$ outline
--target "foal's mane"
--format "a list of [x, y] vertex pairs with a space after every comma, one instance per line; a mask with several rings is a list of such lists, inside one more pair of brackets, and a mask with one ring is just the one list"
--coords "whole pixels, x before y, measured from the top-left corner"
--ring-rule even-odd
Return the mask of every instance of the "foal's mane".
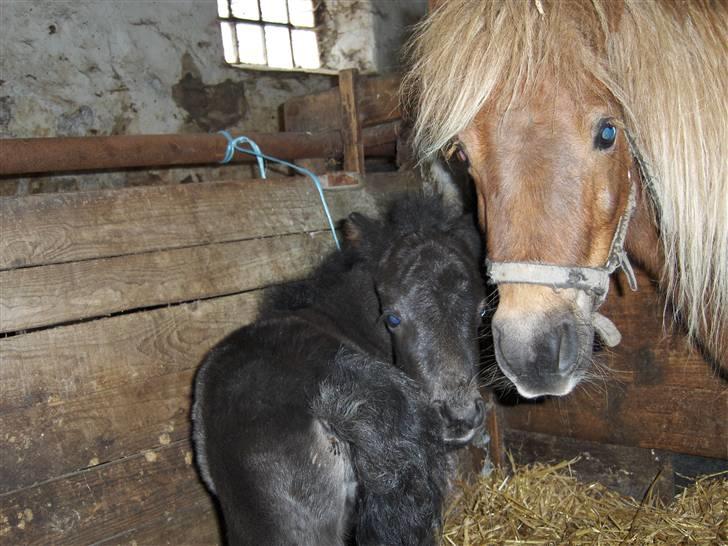
[[502, 108], [536, 90], [541, 74], [549, 73], [578, 94], [582, 89], [608, 96], [622, 107], [625, 127], [630, 137], [653, 203], [666, 257], [662, 281], [676, 309], [683, 313], [691, 336], [702, 331], [710, 348], [717, 350], [721, 334], [728, 326], [728, 75], [728, 2], [701, 0], [685, 2], [618, 0], [551, 1], [547, 0], [445, 0], [430, 17], [418, 26], [408, 49], [411, 67], [402, 84], [404, 107], [414, 110], [414, 143], [423, 158], [433, 156], [470, 123], [488, 100]]

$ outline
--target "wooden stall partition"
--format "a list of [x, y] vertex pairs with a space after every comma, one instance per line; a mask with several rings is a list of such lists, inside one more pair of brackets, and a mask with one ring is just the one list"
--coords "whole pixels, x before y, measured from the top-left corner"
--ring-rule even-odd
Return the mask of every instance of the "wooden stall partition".
[[[339, 76], [339, 86], [322, 92], [289, 99], [283, 106], [283, 118], [285, 131], [319, 133], [317, 132], [341, 131], [344, 144], [344, 155], [343, 170], [362, 173], [364, 169], [363, 152], [361, 148], [361, 135], [378, 127], [385, 128], [399, 122], [400, 118], [398, 90], [401, 76], [397, 74], [375, 77], [358, 77], [356, 70], [345, 70]], [[318, 173], [322, 173], [331, 170], [326, 159], [308, 158], [296, 162]]]
[[[266, 287], [305, 276], [333, 246], [315, 189], [306, 178], [266, 181], [237, 181], [0, 199], [0, 331], [0, 500], [0, 544], [88, 544], [135, 543], [158, 544], [216, 544], [221, 540], [212, 502], [195, 473], [189, 419], [191, 386], [197, 364], [208, 349], [230, 331], [251, 321]], [[359, 185], [325, 190], [332, 213], [337, 221], [354, 211], [372, 214], [393, 196], [417, 187], [413, 175], [399, 173], [368, 175]]]

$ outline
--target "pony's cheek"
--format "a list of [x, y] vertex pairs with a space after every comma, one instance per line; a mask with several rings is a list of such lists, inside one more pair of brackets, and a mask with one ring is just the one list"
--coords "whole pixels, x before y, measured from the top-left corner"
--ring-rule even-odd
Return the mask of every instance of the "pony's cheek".
[[613, 215], [615, 211], [617, 203], [616, 197], [612, 191], [606, 187], [598, 190], [597, 195], [597, 204], [600, 210], [605, 216], [609, 217]]

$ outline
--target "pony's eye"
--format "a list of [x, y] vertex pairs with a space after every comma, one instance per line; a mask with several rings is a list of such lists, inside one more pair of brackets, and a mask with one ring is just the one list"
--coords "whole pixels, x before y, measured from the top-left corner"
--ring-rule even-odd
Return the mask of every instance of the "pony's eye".
[[469, 160], [467, 155], [462, 148], [458, 148], [456, 152], [456, 157], [463, 163], [468, 164]]
[[469, 166], [469, 160], [468, 156], [460, 142], [455, 141], [451, 145], [450, 149], [446, 155], [446, 159], [449, 160], [454, 156], [456, 157], [458, 161], [462, 163], [466, 166]]
[[600, 150], [606, 150], [612, 147], [615, 142], [617, 134], [617, 129], [613, 124], [607, 121], [605, 121], [600, 124], [598, 133], [595, 139], [594, 147]]
[[389, 328], [394, 328], [398, 327], [401, 323], [401, 318], [395, 314], [391, 313], [385, 315], [385, 320]]

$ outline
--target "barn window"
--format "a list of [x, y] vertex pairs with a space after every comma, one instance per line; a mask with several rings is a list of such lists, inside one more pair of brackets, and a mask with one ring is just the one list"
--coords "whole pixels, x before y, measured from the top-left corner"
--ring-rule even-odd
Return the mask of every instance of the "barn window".
[[223, 43], [225, 59], [228, 63], [250, 67], [294, 70], [299, 69], [319, 69], [321, 65], [316, 33], [314, 29], [314, 10], [312, 0], [217, 0]]

